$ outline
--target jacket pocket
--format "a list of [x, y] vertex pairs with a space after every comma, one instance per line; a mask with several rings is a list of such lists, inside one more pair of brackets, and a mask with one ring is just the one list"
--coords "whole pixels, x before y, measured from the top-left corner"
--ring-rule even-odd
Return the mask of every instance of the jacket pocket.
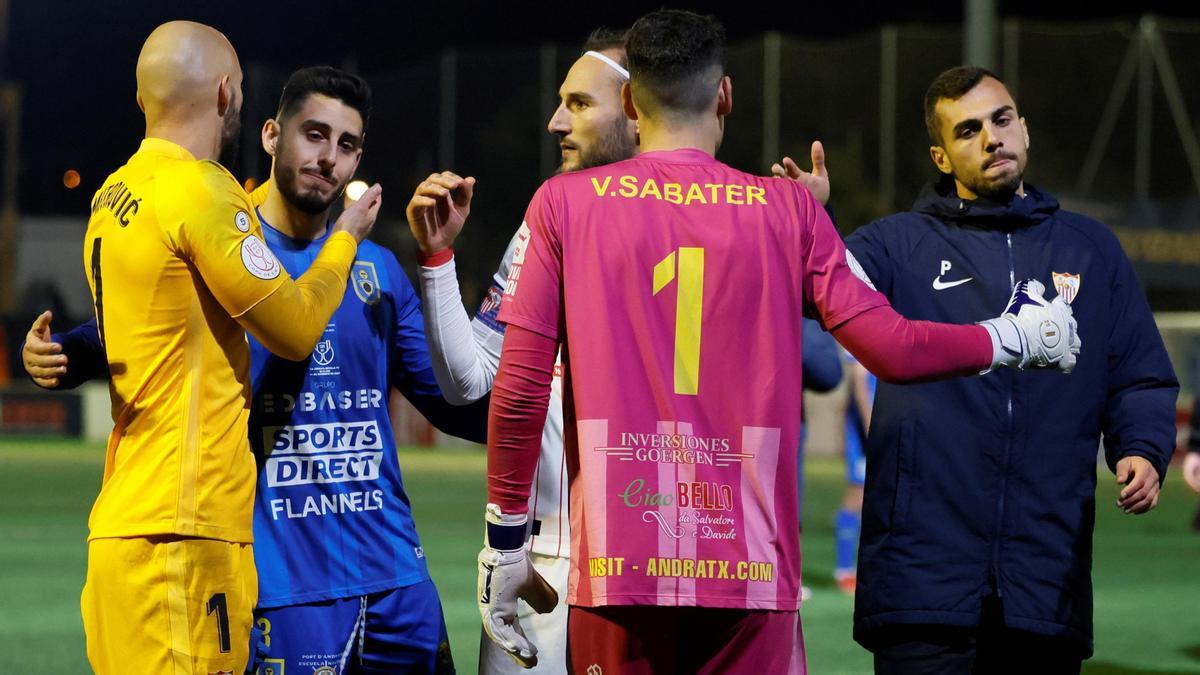
[[897, 458], [896, 490], [892, 507], [891, 528], [893, 532], [900, 530], [905, 523], [909, 512], [914, 488], [917, 481], [916, 432], [916, 425], [915, 420], [908, 419], [901, 421]]

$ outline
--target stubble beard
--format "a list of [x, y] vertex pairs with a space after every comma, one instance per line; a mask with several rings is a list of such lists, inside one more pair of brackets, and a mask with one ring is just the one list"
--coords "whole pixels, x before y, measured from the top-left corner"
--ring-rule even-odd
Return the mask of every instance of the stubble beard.
[[564, 173], [601, 166], [628, 159], [634, 156], [637, 144], [626, 136], [626, 119], [622, 116], [618, 116], [604, 133], [591, 148], [578, 148], [578, 158], [575, 166], [568, 166], [565, 162], [559, 166], [557, 173]]

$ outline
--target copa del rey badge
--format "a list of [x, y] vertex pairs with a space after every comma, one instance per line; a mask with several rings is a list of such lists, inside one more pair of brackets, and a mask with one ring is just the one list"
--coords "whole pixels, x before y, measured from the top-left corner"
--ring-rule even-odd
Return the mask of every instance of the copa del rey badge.
[[1075, 274], [1052, 272], [1052, 277], [1053, 283], [1059, 296], [1063, 298], [1068, 304], [1072, 303], [1079, 292], [1081, 280], [1080, 274]]

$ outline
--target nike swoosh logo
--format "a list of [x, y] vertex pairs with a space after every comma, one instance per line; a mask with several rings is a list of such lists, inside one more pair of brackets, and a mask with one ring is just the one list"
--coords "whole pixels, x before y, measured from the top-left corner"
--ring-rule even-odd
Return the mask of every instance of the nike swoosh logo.
[[932, 283], [933, 290], [942, 290], [961, 285], [973, 280], [973, 277], [963, 279], [951, 282], [943, 282], [939, 276], [934, 279]]

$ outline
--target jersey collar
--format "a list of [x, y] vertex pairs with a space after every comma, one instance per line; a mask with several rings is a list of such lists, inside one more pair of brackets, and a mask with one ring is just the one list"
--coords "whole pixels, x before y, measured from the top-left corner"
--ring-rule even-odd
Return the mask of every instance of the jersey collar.
[[315, 246], [319, 249], [330, 234], [332, 227], [332, 223], [328, 222], [324, 233], [320, 236], [312, 240], [296, 239], [276, 229], [262, 216], [261, 209], [256, 206], [255, 211], [262, 228], [265, 238], [269, 241], [287, 250], [299, 251]]
[[673, 163], [696, 164], [709, 164], [718, 162], [714, 156], [702, 150], [695, 148], [686, 147], [672, 150], [663, 150], [643, 152], [635, 156], [635, 159], [649, 159]]
[[144, 139], [139, 146], [138, 153], [150, 153], [166, 155], [174, 158], [194, 161], [196, 158], [192, 153], [182, 146], [166, 139], [149, 137]]

